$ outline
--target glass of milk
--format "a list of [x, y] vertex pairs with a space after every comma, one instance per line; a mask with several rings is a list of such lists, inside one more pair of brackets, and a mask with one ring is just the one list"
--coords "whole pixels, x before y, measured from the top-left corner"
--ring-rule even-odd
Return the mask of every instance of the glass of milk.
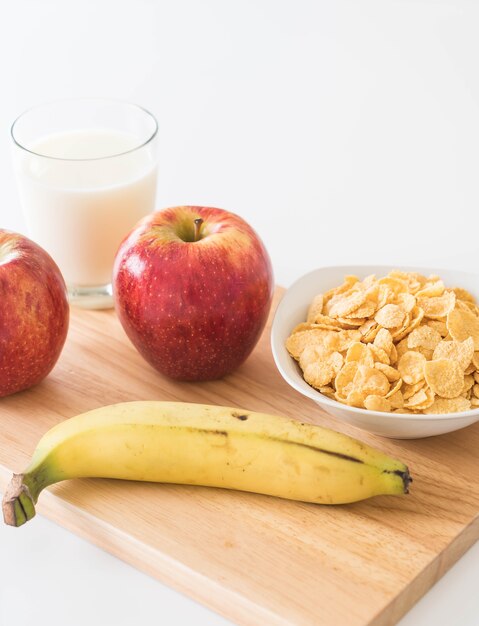
[[114, 258], [120, 243], [140, 218], [154, 210], [157, 179], [157, 121], [151, 113], [134, 104], [104, 99], [80, 99], [54, 102], [30, 109], [18, 117], [12, 127], [14, 165], [22, 206], [30, 237], [49, 252], [60, 268], [67, 284], [71, 303], [86, 308], [107, 308], [112, 306], [111, 276]]

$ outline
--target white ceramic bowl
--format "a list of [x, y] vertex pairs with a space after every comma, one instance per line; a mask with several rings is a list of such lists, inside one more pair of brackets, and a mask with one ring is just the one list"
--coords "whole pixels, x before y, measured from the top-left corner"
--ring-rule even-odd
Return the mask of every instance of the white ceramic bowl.
[[354, 426], [385, 437], [406, 439], [420, 438], [447, 433], [469, 426], [479, 420], [479, 408], [468, 411], [449, 414], [431, 415], [390, 413], [371, 411], [342, 404], [321, 394], [304, 381], [299, 367], [286, 350], [285, 342], [293, 328], [301, 322], [305, 321], [309, 305], [315, 295], [341, 284], [345, 274], [354, 274], [362, 278], [370, 274], [376, 274], [379, 278], [393, 269], [403, 269], [407, 271], [416, 271], [426, 275], [437, 274], [442, 278], [447, 287], [463, 287], [479, 298], [479, 276], [457, 271], [432, 268], [396, 268], [384, 266], [331, 266], [317, 269], [305, 275], [293, 284], [285, 293], [277, 309], [272, 326], [271, 337], [272, 350], [275, 362], [282, 376], [295, 390], [314, 401], [327, 413]]

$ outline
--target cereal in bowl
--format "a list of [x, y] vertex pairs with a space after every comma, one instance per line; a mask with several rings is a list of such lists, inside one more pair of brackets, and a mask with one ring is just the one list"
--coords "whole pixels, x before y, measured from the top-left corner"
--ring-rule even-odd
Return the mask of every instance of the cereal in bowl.
[[362, 280], [355, 276], [347, 275], [343, 284], [315, 297], [311, 303], [306, 321], [295, 327], [285, 343], [290, 355], [297, 360], [307, 383], [328, 397], [349, 405], [375, 411], [433, 414], [463, 411], [479, 407], [479, 309], [473, 296], [463, 288], [447, 288], [439, 276], [426, 277], [418, 273], [395, 270], [381, 278], [371, 275]]

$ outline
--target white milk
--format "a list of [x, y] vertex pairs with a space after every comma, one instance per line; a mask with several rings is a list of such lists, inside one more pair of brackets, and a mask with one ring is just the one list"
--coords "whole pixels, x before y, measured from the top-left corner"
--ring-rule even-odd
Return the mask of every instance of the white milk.
[[31, 238], [47, 250], [58, 264], [69, 287], [95, 287], [110, 283], [114, 257], [121, 241], [139, 219], [154, 209], [156, 186], [156, 164], [153, 152], [146, 146], [137, 149], [139, 140], [135, 135], [114, 131], [93, 130], [61, 133], [48, 135], [27, 148], [43, 157], [24, 151], [17, 156], [17, 171], [21, 200]]

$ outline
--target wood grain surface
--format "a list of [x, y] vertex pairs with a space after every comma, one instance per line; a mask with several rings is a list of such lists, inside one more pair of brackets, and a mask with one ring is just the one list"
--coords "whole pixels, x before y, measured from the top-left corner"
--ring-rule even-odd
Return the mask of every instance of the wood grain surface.
[[196, 599], [241, 625], [392, 626], [479, 537], [479, 424], [449, 435], [413, 441], [391, 441], [359, 431], [327, 417], [316, 405], [291, 389], [276, 371], [269, 347], [269, 325], [254, 353], [237, 372], [221, 381], [198, 384], [176, 383], [163, 378], [145, 363], [128, 341], [113, 312], [73, 310], [69, 334], [63, 354], [51, 375], [37, 388], [0, 400], [0, 489], [4, 489], [12, 471], [22, 471], [42, 433], [63, 419], [109, 403], [141, 399], [163, 399], [239, 406], [248, 410], [278, 413], [336, 428], [378, 447], [408, 463], [414, 479], [409, 497], [386, 496], [355, 504], [331, 507], [291, 502], [270, 497], [208, 488], [101, 480], [68, 481], [41, 493], [37, 511], [135, 566]]

